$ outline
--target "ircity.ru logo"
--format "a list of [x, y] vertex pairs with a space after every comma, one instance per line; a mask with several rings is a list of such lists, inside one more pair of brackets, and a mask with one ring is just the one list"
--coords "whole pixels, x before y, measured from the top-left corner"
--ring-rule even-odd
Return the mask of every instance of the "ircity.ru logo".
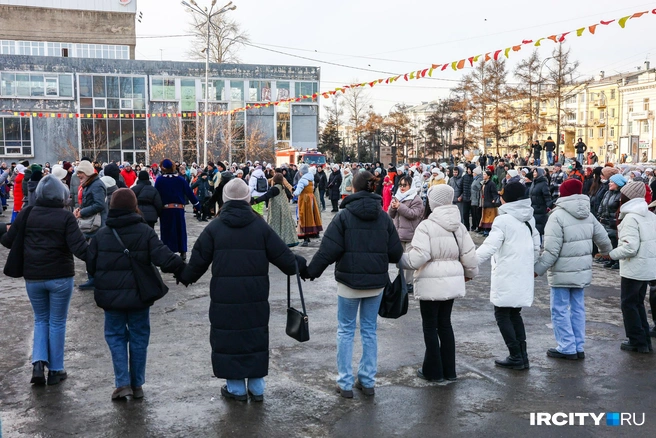
[[606, 426], [642, 426], [645, 422], [645, 414], [611, 412], [605, 413], [565, 413], [561, 412], [555, 413], [530, 413], [530, 426], [558, 426], [591, 425], [600, 426], [605, 416], [605, 422]]

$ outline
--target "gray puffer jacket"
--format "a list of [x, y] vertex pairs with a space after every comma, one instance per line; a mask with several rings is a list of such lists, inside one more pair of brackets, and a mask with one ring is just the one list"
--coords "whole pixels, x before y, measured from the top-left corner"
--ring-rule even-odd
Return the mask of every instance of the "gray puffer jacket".
[[551, 287], [576, 288], [588, 287], [591, 283], [592, 277], [592, 261], [593, 241], [599, 248], [599, 253], [606, 254], [612, 250], [612, 245], [605, 229], [590, 212], [590, 201], [587, 195], [573, 195], [557, 199], [554, 210], [550, 214], [545, 227], [544, 242], [544, 251], [537, 261], [534, 268], [537, 275], [542, 275], [548, 270], [548, 282]]
[[480, 201], [483, 177], [480, 174], [475, 176], [471, 186], [471, 206], [480, 206]]
[[[415, 230], [422, 220], [424, 212], [424, 207], [423, 202], [419, 194], [415, 194], [411, 199], [407, 199], [401, 202], [398, 209], [394, 209], [390, 206], [388, 213], [392, 220], [400, 238], [401, 242], [411, 242], [414, 236]], [[400, 191], [396, 194], [400, 196]]]
[[620, 277], [643, 281], [650, 281], [656, 279], [656, 215], [648, 210], [648, 205], [643, 198], [636, 198], [627, 202], [620, 207], [620, 216], [621, 222], [618, 228], [618, 247], [610, 252], [610, 257], [614, 260], [620, 260]]

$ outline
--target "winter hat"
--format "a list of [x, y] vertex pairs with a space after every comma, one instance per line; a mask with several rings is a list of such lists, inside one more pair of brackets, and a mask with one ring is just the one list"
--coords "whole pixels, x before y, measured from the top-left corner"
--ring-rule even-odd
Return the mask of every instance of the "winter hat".
[[445, 177], [444, 173], [440, 172], [438, 172], [436, 178], [435, 178], [437, 181], [442, 180], [446, 179], [445, 178]]
[[503, 200], [507, 203], [514, 202], [518, 200], [526, 198], [526, 187], [519, 182], [510, 182], [505, 186], [503, 195], [502, 196]]
[[560, 187], [560, 198], [561, 198], [577, 194], [582, 194], [582, 190], [583, 186], [582, 182], [575, 178], [571, 178], [563, 182]]
[[562, 164], [558, 162], [557, 161], [554, 165], [554, 168], [562, 168]]
[[651, 168], [646, 168], [645, 171], [645, 173], [653, 173], [653, 169]]
[[639, 171], [637, 170], [632, 172], [634, 177], [642, 177], [642, 173]]
[[[172, 161], [168, 159], [164, 159], [160, 164], [160, 167], [164, 169], [173, 169], [173, 163]], [[210, 165], [208, 162], [208, 166]]]
[[29, 167], [32, 172], [36, 172], [38, 171], [42, 172], [43, 170], [42, 166], [41, 166], [37, 164], [33, 164]]
[[120, 178], [120, 171], [119, 167], [115, 164], [114, 163], [110, 163], [105, 166], [103, 170], [103, 174], [106, 176], [112, 177], [114, 180], [118, 181]]
[[332, 169], [335, 171], [339, 170], [339, 165], [337, 164], [333, 164]]
[[137, 210], [138, 204], [136, 196], [132, 190], [127, 188], [122, 188], [115, 191], [111, 197], [110, 205], [110, 209], [114, 209], [125, 210], [136, 212]]
[[43, 178], [43, 174], [42, 170], [35, 170], [34, 172], [33, 170], [31, 177], [30, 176], [30, 181], [34, 182], [38, 182]]
[[620, 191], [623, 195], [630, 199], [644, 198], [646, 194], [646, 187], [644, 183], [635, 181], [626, 184]]
[[526, 175], [528, 175], [530, 172], [531, 171], [527, 168], [523, 168], [521, 171]]
[[430, 173], [426, 171], [427, 172], [423, 172], [422, 176], [425, 178], [427, 178], [431, 176], [431, 174]]
[[106, 175], [100, 178], [101, 180], [104, 184], [106, 188], [110, 188], [116, 186], [116, 181], [113, 177]]
[[493, 165], [489, 165], [488, 167], [487, 165], [487, 170], [491, 172], [494, 172], [495, 169]]
[[379, 174], [383, 173], [382, 172], [381, 168], [376, 168], [374, 172], [376, 173], [377, 172]]
[[476, 167], [473, 171], [473, 174], [475, 175], [479, 175], [483, 172], [482, 171], [480, 167]]
[[620, 188], [626, 185], [627, 181], [627, 179], [622, 175], [618, 173], [616, 174], [615, 174], [610, 177], [610, 181], [616, 184]]
[[307, 174], [309, 170], [309, 166], [306, 164], [302, 164], [299, 168], [299, 173], [302, 175]]
[[139, 172], [138, 176], [138, 180], [145, 181], [149, 181], [149, 174], [147, 171], [143, 170]]
[[612, 167], [605, 166], [607, 167], [602, 168], [601, 173], [603, 179], [608, 180], [614, 175], [619, 173], [619, 169]]
[[67, 177], [68, 173], [66, 169], [60, 165], [54, 165], [52, 168], [52, 175], [54, 175], [57, 179], [61, 180]]
[[216, 163], [216, 167], [221, 171], [225, 171], [227, 169], [226, 165], [222, 162], [221, 161], [217, 161]]
[[241, 201], [250, 202], [251, 198], [251, 195], [249, 187], [242, 179], [238, 178], [234, 178], [225, 185], [223, 189], [223, 202], [236, 201]]
[[543, 168], [538, 167], [535, 169], [537, 172], [537, 177], [541, 177], [545, 176], [545, 172]]
[[80, 172], [83, 173], [88, 176], [95, 174], [95, 171], [92, 164], [88, 161], [84, 160], [77, 165], [76, 172]]
[[311, 166], [310, 168], [309, 166], [309, 173], [313, 175], [316, 175], [317, 169], [315, 166]]
[[53, 175], [45, 175], [39, 182], [35, 191], [36, 200], [49, 201], [54, 201], [64, 203], [69, 199], [69, 190], [67, 186], [61, 182], [58, 178]]
[[517, 170], [513, 169], [509, 169], [507, 173], [511, 178], [514, 177], [518, 176], [518, 174]]
[[441, 184], [432, 187], [427, 194], [430, 207], [433, 211], [438, 207], [446, 205], [451, 205], [453, 202], [454, 193], [454, 189], [450, 186], [445, 184]]

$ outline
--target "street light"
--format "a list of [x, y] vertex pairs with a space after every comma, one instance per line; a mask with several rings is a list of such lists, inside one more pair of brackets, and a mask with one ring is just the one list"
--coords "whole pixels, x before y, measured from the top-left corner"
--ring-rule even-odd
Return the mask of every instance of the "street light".
[[[205, 167], [207, 164], [208, 126], [209, 89], [209, 68], [210, 42], [212, 23], [212, 19], [228, 11], [234, 10], [238, 7], [232, 4], [232, 0], [227, 4], [217, 11], [214, 10], [217, 0], [212, 0], [209, 12], [206, 6], [203, 10], [199, 7], [195, 0], [190, 0], [190, 3], [182, 0], [181, 4], [189, 9], [193, 13], [199, 14], [206, 19], [207, 29], [207, 42], [205, 50], [206, 57], [205, 78], [204, 121], [204, 138], [203, 161]], [[232, 157], [229, 157], [229, 162], [231, 162]]]

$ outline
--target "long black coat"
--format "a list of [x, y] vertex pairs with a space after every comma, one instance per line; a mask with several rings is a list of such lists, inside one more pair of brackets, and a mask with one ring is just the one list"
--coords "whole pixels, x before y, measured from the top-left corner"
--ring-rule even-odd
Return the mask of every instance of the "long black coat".
[[494, 200], [498, 200], [499, 196], [497, 187], [491, 179], [490, 179], [482, 185], [482, 208], [491, 208], [498, 207], [500, 204], [494, 204]]
[[342, 175], [340, 170], [335, 171], [333, 170], [330, 175], [327, 187], [329, 194], [329, 198], [333, 201], [339, 200], [341, 196], [340, 188], [342, 181]]
[[264, 219], [255, 213], [246, 201], [231, 201], [224, 204], [217, 219], [209, 223], [195, 243], [189, 263], [179, 278], [185, 284], [196, 282], [212, 264], [212, 277], [210, 283], [210, 302], [209, 316], [211, 325], [210, 338], [213, 370], [216, 377], [230, 379], [257, 378], [268, 375], [269, 347], [269, 262], [288, 275], [296, 275], [296, 257]]
[[546, 177], [540, 176], [535, 178], [530, 189], [529, 194], [534, 212], [534, 218], [536, 223], [536, 227], [540, 235], [543, 235], [548, 216], [548, 209], [552, 208], [553, 203]]
[[156, 223], [162, 211], [163, 205], [159, 191], [149, 182], [151, 181], [138, 180], [136, 185], [130, 189], [136, 194], [139, 209], [142, 213], [147, 223]]
[[86, 260], [87, 272], [94, 276], [95, 284], [95, 291], [94, 296], [97, 305], [106, 310], [115, 310], [126, 311], [143, 309], [150, 306], [140, 300], [136, 287], [136, 283], [129, 258], [124, 253], [124, 249], [114, 235], [111, 228], [115, 228], [121, 239], [131, 254], [143, 263], [151, 263], [162, 268], [162, 272], [174, 273], [184, 265], [181, 258], [170, 250], [158, 237], [154, 230], [146, 224], [142, 216], [137, 213], [113, 209], [108, 213], [107, 226], [100, 229], [91, 241]]

